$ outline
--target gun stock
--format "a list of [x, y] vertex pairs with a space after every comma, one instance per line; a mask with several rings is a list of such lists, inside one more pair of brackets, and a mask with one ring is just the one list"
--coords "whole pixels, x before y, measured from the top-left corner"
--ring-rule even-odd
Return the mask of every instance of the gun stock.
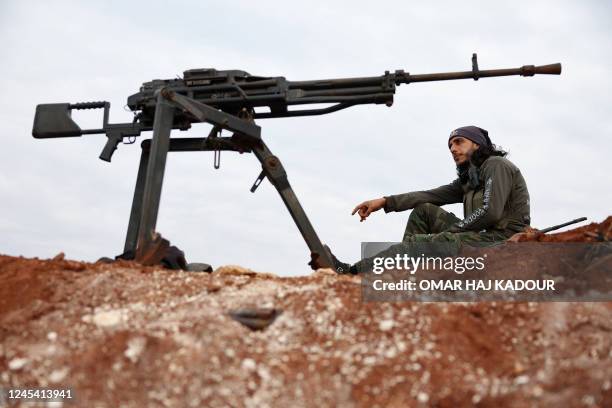
[[71, 118], [70, 103], [58, 103], [54, 104], [37, 104], [32, 134], [34, 138], [78, 137], [82, 135], [82, 130]]
[[74, 121], [71, 116], [72, 110], [93, 109], [104, 109], [103, 128], [108, 124], [108, 117], [110, 106], [109, 102], [102, 101], [100, 102], [81, 102], [73, 104], [67, 103], [43, 104], [37, 105], [35, 115], [32, 134], [34, 138], [80, 137], [84, 134], [105, 133], [104, 129], [96, 129], [82, 130]]

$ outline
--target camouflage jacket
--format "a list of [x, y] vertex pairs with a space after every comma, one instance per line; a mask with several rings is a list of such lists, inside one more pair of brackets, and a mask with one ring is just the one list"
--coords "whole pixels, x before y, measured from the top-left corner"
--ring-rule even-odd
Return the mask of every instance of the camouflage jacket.
[[451, 183], [431, 190], [412, 192], [396, 195], [386, 196], [385, 212], [402, 211], [413, 208], [420, 204], [429, 203], [440, 206], [447, 204], [463, 202], [464, 214], [464, 219], [454, 224], [448, 231], [454, 232], [492, 230], [502, 230], [520, 232], [530, 223], [530, 207], [528, 190], [524, 179], [519, 169], [507, 159], [496, 156], [492, 156], [485, 160], [478, 170], [478, 186], [474, 187], [468, 183], [462, 184], [458, 178]]

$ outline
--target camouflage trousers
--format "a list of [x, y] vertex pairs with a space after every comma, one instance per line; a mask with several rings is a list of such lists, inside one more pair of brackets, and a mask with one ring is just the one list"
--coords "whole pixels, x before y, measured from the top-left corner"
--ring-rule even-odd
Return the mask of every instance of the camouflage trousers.
[[514, 233], [509, 231], [487, 231], [479, 232], [475, 231], [457, 232], [443, 232], [461, 220], [452, 213], [446, 211], [438, 206], [427, 203], [419, 205], [413, 209], [409, 217], [402, 241], [403, 242], [445, 242], [482, 243], [503, 241], [510, 237]]
[[[402, 242], [391, 247], [371, 257], [363, 259], [351, 266], [350, 271], [354, 273], [360, 273], [371, 269], [374, 257], [393, 257], [397, 254], [406, 254], [410, 256], [417, 257], [425, 252], [435, 251], [438, 256], [456, 256], [460, 251], [462, 246], [466, 245], [479, 247], [496, 245], [504, 241], [515, 233], [511, 231], [481, 231], [449, 232], [445, 231], [455, 223], [461, 221], [454, 214], [446, 211], [438, 206], [428, 203], [419, 205], [412, 210], [407, 223]], [[440, 245], [430, 245], [433, 243], [440, 243]]]

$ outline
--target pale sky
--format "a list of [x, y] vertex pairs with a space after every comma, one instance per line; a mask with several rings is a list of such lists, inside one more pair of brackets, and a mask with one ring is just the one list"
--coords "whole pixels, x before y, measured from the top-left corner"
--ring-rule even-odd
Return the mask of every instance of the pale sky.
[[[480, 69], [506, 68], [562, 62], [562, 76], [515, 77], [404, 85], [399, 88], [393, 106], [365, 105], [319, 117], [259, 120], [265, 142], [284, 163], [292, 186], [322, 240], [345, 262], [357, 261], [362, 241], [400, 241], [410, 212], [373, 214], [364, 224], [349, 212], [361, 201], [386, 195], [431, 188], [453, 181], [456, 172], [445, 142], [451, 129], [470, 124], [486, 128], [494, 142], [510, 152], [508, 158], [520, 168], [530, 189], [533, 226], [545, 227], [582, 216], [599, 222], [612, 213], [611, 104], [610, 79], [612, 62], [611, 7], [607, 2], [540, 1], [531, 3], [474, 1], [454, 2], [262, 1], [211, 2], [203, 1], [81, 2], [5, 1], [0, 4], [0, 40], [2, 45], [0, 131], [5, 144], [0, 151], [0, 253], [45, 258], [63, 251], [68, 258], [90, 261], [122, 253], [140, 152], [139, 143], [151, 134], [143, 134], [135, 145], [120, 145], [110, 164], [97, 159], [106, 139], [103, 135], [37, 141], [31, 135], [35, 106], [40, 103], [110, 100], [110, 122], [130, 122], [132, 114], [123, 109], [127, 97], [137, 91], [142, 83], [155, 78], [173, 78], [192, 68], [242, 69], [255, 75], [284, 77], [296, 80], [378, 75], [401, 68], [411, 73], [469, 70], [471, 53], [478, 52]], [[266, 179], [254, 195], [248, 191], [261, 169], [254, 156], [222, 153], [221, 169], [214, 171], [212, 152], [169, 154], [157, 230], [186, 253], [189, 262], [206, 262], [216, 266], [234, 264], [281, 275], [310, 274], [308, 249], [274, 188]], [[96, 127], [102, 116], [74, 113], [82, 128]], [[173, 136], [203, 137], [210, 126], [198, 123], [187, 133], [173, 132]], [[461, 205], [446, 208], [461, 216]]]

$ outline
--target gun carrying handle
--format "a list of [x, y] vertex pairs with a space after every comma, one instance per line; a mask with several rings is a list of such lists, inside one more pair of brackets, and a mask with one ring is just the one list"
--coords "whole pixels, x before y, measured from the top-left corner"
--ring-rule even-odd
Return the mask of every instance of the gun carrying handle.
[[91, 109], [104, 109], [103, 120], [103, 127], [107, 127], [109, 115], [110, 107], [110, 102], [104, 101], [97, 101], [95, 102], [80, 102], [70, 105], [70, 109], [80, 110]]
[[70, 104], [70, 109], [74, 109], [78, 110], [85, 109], [94, 109], [105, 108], [110, 106], [110, 102], [101, 101], [97, 101], [99, 102], [79, 102], [74, 104]]

